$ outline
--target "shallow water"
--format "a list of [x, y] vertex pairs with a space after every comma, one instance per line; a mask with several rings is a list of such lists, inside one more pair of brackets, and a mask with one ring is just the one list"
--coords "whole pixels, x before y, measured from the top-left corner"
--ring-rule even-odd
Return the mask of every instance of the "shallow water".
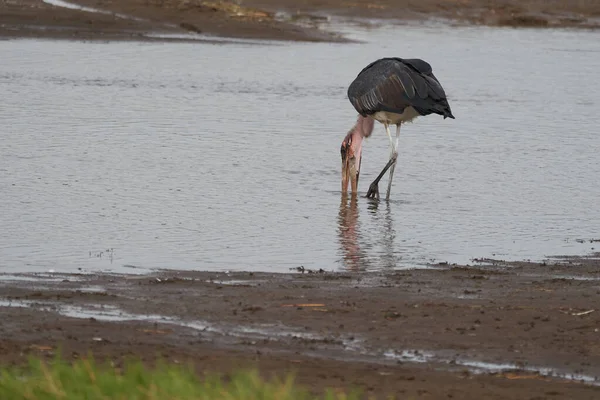
[[[593, 121], [600, 101], [600, 34], [591, 32], [401, 26], [377, 29], [352, 28], [352, 36], [366, 42], [355, 44], [323, 44], [95, 43], [37, 40], [0, 41], [0, 88], [4, 102], [0, 108], [0, 267], [4, 271], [143, 271], [149, 268], [212, 270], [242, 269], [286, 272], [296, 266], [332, 270], [418, 267], [432, 261], [467, 262], [474, 257], [518, 259], [590, 252], [594, 244], [575, 240], [598, 238], [600, 191], [598, 153], [600, 139]], [[364, 65], [377, 58], [392, 55], [423, 58], [430, 62], [448, 94], [456, 121], [431, 115], [403, 128], [391, 202], [374, 203], [363, 198], [345, 208], [340, 195], [340, 143], [357, 116], [345, 95], [347, 86]], [[390, 146], [381, 124], [364, 147], [360, 186], [362, 196], [387, 159]]]

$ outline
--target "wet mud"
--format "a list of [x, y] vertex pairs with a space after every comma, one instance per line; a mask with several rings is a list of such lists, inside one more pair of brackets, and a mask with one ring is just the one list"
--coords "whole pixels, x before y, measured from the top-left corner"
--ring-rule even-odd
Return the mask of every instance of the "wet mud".
[[[331, 26], [332, 17], [339, 22], [351, 22], [365, 24], [378, 24], [377, 20], [408, 22], [444, 21], [451, 24], [546, 28], [558, 27], [596, 29], [600, 26], [600, 3], [594, 1], [538, 0], [381, 0], [374, 2], [364, 1], [328, 0], [293, 2], [281, 0], [249, 0], [242, 3], [223, 0], [151, 0], [72, 0], [67, 8], [63, 2], [54, 0], [2, 0], [0, 4], [0, 37], [38, 37], [95, 40], [209, 40], [198, 35], [203, 34], [237, 38], [315, 41], [345, 41]], [[148, 32], [172, 35], [164, 37], [149, 36]], [[85, 7], [89, 10], [73, 9], [72, 5]], [[197, 36], [180, 37], [185, 33]]]
[[86, 356], [90, 352], [98, 359], [110, 359], [118, 365], [131, 356], [152, 363], [159, 357], [174, 362], [192, 362], [199, 371], [218, 371], [226, 374], [237, 368], [256, 367], [266, 376], [294, 371], [299, 383], [317, 393], [328, 387], [358, 387], [366, 393], [381, 396], [392, 394], [402, 398], [594, 399], [600, 397], [600, 311], [597, 300], [600, 290], [600, 260], [597, 255], [588, 257], [563, 257], [540, 263], [476, 260], [470, 265], [435, 264], [429, 269], [373, 273], [335, 273], [298, 269], [286, 274], [235, 272], [230, 273], [159, 271], [151, 275], [1, 275], [0, 310], [0, 363], [21, 365], [32, 354], [50, 358], [59, 350], [69, 359]]

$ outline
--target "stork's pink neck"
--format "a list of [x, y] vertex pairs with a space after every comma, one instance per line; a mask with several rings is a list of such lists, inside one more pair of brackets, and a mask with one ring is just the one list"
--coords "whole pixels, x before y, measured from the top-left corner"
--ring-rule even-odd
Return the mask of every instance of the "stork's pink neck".
[[351, 141], [355, 156], [359, 159], [361, 154], [363, 138], [369, 138], [373, 130], [374, 125], [374, 121], [372, 118], [359, 115], [356, 123], [348, 135], [352, 137]]
[[374, 121], [372, 118], [359, 115], [356, 123], [348, 134], [345, 141], [351, 143], [351, 153], [355, 158], [357, 173], [360, 169], [360, 164], [362, 152], [362, 145], [364, 138], [368, 138], [371, 134], [373, 130], [374, 125]]
[[359, 115], [356, 123], [354, 129], [359, 131], [359, 133], [362, 137], [369, 138], [374, 128], [374, 119], [370, 117], [364, 117], [361, 115]]
[[360, 165], [360, 161], [362, 149], [362, 144], [364, 137], [363, 132], [355, 125], [353, 129], [348, 134], [348, 136], [351, 136], [351, 142], [352, 153], [356, 158], [358, 168]]

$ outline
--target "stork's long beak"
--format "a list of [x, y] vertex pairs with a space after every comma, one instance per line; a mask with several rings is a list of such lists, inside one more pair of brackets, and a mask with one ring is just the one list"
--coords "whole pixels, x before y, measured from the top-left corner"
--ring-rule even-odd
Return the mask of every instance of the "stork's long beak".
[[357, 193], [359, 173], [360, 171], [360, 154], [356, 154], [356, 152], [352, 142], [352, 136], [349, 134], [342, 143], [341, 147], [342, 169], [342, 193], [347, 193], [349, 182], [351, 187], [351, 191], [354, 195]]

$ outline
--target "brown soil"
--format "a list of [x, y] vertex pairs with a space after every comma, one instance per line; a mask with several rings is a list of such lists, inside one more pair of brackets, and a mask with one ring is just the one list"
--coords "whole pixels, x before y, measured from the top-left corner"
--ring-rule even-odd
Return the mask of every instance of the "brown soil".
[[337, 41], [342, 39], [328, 29], [328, 16], [336, 16], [348, 21], [364, 21], [369, 18], [410, 21], [425, 21], [431, 19], [441, 19], [460, 24], [478, 24], [500, 26], [599, 28], [600, 24], [600, 1], [548, 0], [380, 0], [374, 2], [358, 0], [246, 0], [239, 2], [231, 0], [72, 0], [71, 2], [111, 12], [121, 13], [144, 20], [136, 20], [110, 15], [80, 11], [51, 6], [39, 0], [0, 0], [0, 37], [38, 37], [92, 39], [139, 39], [150, 40], [144, 34], [148, 32], [165, 32], [170, 33], [197, 32], [239, 38], [272, 39], [312, 41]]
[[[302, 271], [288, 274], [187, 272], [167, 271], [148, 276], [88, 275], [54, 275], [55, 281], [0, 280], [2, 323], [0, 327], [0, 364], [23, 364], [29, 354], [51, 357], [60, 347], [64, 356], [74, 359], [92, 352], [96, 358], [114, 360], [118, 365], [127, 357], [138, 357], [150, 363], [159, 357], [175, 362], [193, 362], [200, 371], [230, 372], [234, 369], [257, 366], [265, 376], [295, 371], [299, 383], [317, 393], [326, 387], [343, 388], [355, 386], [378, 396], [393, 394], [399, 398], [462, 399], [600, 399], [600, 381], [584, 383], [578, 380], [549, 376], [539, 368], [549, 368], [559, 375], [572, 374], [600, 377], [600, 311], [597, 300], [600, 293], [600, 260], [596, 258], [570, 258], [554, 264], [508, 263], [486, 260], [471, 266], [436, 265], [434, 269], [362, 274]], [[468, 367], [468, 360], [513, 365], [492, 372]], [[108, 317], [125, 319], [129, 321], [107, 321]]]

